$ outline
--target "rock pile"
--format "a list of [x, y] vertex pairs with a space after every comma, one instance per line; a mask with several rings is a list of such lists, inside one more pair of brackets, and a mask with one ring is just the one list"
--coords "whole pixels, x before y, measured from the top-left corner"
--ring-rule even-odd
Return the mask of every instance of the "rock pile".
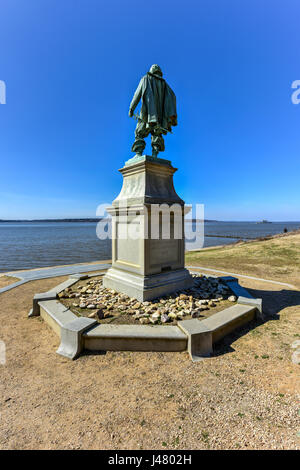
[[143, 324], [152, 324], [173, 322], [182, 319], [187, 316], [194, 318], [202, 316], [202, 312], [216, 306], [219, 301], [227, 299], [235, 303], [236, 297], [232, 295], [230, 290], [220, 279], [213, 277], [208, 277], [203, 275], [193, 274], [194, 283], [193, 287], [179, 292], [175, 292], [170, 295], [150, 301], [140, 302], [124, 294], [103, 287], [101, 279], [91, 279], [85, 285], [77, 284], [59, 294], [59, 297], [63, 299], [75, 299], [71, 305], [75, 308], [93, 310], [88, 316], [99, 320], [116, 315], [126, 314]]

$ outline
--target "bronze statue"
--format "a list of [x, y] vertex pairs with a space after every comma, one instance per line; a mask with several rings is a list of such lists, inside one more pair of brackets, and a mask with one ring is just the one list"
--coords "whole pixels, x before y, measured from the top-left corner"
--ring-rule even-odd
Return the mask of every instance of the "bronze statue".
[[[143, 154], [146, 144], [144, 139], [151, 133], [152, 156], [157, 157], [158, 152], [163, 152], [165, 148], [163, 136], [172, 131], [172, 126], [177, 126], [176, 97], [173, 91], [162, 77], [162, 72], [159, 66], [155, 64], [151, 66], [149, 71], [140, 81], [129, 108], [129, 117], [134, 117], [138, 120], [135, 132], [135, 139], [131, 150], [139, 156]], [[134, 110], [141, 99], [141, 109], [139, 115], [134, 115]]]

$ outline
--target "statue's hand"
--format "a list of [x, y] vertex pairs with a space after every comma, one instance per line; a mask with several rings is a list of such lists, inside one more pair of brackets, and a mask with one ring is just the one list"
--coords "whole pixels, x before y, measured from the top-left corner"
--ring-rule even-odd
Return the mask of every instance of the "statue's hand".
[[129, 117], [133, 117], [134, 112], [133, 111], [132, 109], [129, 109], [129, 114], [128, 112]]

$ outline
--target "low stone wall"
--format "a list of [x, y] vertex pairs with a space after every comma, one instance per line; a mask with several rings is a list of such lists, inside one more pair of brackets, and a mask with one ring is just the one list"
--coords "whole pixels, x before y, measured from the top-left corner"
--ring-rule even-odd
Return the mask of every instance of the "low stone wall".
[[206, 326], [211, 330], [213, 343], [220, 341], [222, 338], [236, 329], [253, 320], [255, 317], [256, 308], [243, 305], [234, 305], [212, 316], [206, 320], [203, 320], [205, 326]]
[[187, 347], [187, 336], [176, 326], [171, 326], [127, 325], [100, 325], [84, 333], [84, 343], [85, 349], [91, 350], [138, 351], [184, 351]]
[[221, 278], [239, 298], [237, 304], [213, 315], [203, 320], [195, 319], [178, 321], [178, 326], [148, 325], [118, 325], [100, 324], [94, 319], [77, 316], [57, 300], [57, 295], [81, 279], [103, 275], [103, 271], [89, 275], [74, 274], [66, 281], [47, 292], [34, 295], [33, 307], [29, 313], [29, 317], [40, 315], [62, 340], [57, 353], [69, 358], [74, 359], [79, 356], [83, 349], [94, 351], [104, 350], [123, 351], [188, 351], [192, 360], [197, 361], [213, 354], [213, 344], [236, 329], [255, 318], [263, 319], [262, 304], [261, 299], [254, 299], [247, 290], [238, 284], [238, 279], [231, 277], [225, 277]]
[[70, 322], [76, 320], [78, 317], [73, 313], [69, 310], [66, 310], [65, 306], [60, 303], [59, 301], [55, 300], [48, 300], [44, 301], [40, 301], [39, 304], [40, 310], [40, 314], [43, 319], [55, 332], [61, 338], [61, 329], [66, 326]]

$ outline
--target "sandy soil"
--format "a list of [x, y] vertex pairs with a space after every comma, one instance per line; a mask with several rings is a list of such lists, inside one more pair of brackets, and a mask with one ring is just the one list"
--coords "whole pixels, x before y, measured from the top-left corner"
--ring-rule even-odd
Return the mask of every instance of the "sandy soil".
[[1, 326], [0, 339], [6, 343], [7, 359], [5, 366], [0, 364], [1, 381], [0, 386], [0, 449], [198, 449], [294, 449], [299, 448], [299, 397], [300, 367], [291, 363], [290, 344], [300, 336], [300, 292], [283, 290], [277, 286], [241, 279], [241, 284], [263, 296], [270, 320], [263, 324], [252, 324], [253, 330], [246, 328], [219, 345], [214, 356], [194, 365], [185, 353], [155, 353], [109, 352], [97, 355], [84, 355], [74, 362], [55, 354], [59, 341], [53, 331], [39, 318], [27, 319], [34, 293], [48, 290], [66, 278], [61, 277], [28, 283], [1, 295]]
[[2, 288], [14, 283], [18, 282], [20, 279], [15, 277], [3, 275], [1, 276], [0, 277], [0, 288]]

